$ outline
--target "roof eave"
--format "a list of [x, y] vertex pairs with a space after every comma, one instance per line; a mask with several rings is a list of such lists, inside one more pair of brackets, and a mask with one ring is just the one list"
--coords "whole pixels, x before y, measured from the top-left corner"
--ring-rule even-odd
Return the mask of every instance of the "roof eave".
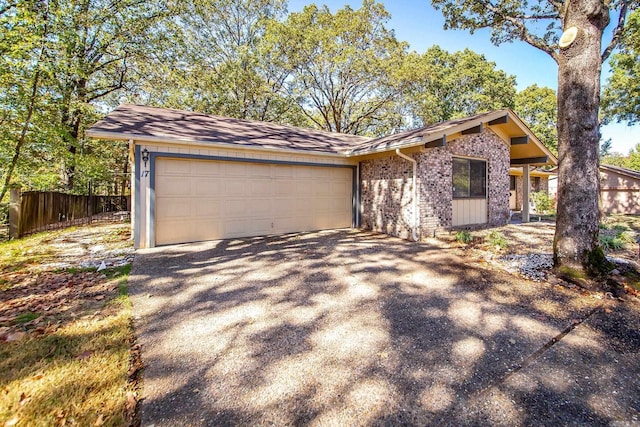
[[555, 166], [558, 165], [558, 159], [536, 136], [522, 120], [511, 110], [507, 109], [508, 110], [502, 110], [508, 112], [510, 119], [514, 120], [518, 125], [529, 137], [533, 139], [534, 143], [548, 156], [548, 160], [547, 164]]
[[[454, 135], [460, 133], [465, 130], [485, 124], [490, 121], [503, 116], [508, 113], [511, 115], [516, 115], [510, 110], [505, 109], [501, 110], [497, 110], [491, 113], [476, 119], [450, 127], [445, 130], [431, 133], [422, 134], [420, 141], [412, 141], [417, 137], [413, 136], [406, 142], [394, 144], [383, 148], [381, 147], [361, 152], [353, 153], [353, 151], [344, 152], [347, 157], [365, 156], [372, 154], [377, 154], [397, 149], [401, 149], [422, 146], [427, 142], [445, 137], [449, 135]], [[534, 137], [538, 143], [540, 141]]]

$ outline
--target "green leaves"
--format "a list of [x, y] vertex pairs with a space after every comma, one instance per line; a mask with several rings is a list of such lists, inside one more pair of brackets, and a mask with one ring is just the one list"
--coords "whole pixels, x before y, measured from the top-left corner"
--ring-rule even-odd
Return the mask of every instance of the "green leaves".
[[429, 124], [502, 108], [513, 108], [515, 92], [515, 76], [507, 75], [504, 71], [496, 69], [495, 63], [486, 60], [484, 56], [467, 49], [454, 53], [450, 53], [435, 45], [422, 55], [415, 55], [406, 66], [410, 83], [406, 94], [409, 112], [415, 124]]
[[347, 6], [332, 14], [327, 7], [307, 6], [302, 12], [290, 14], [284, 22], [272, 24], [266, 38], [270, 47], [279, 53], [283, 65], [291, 74], [286, 86], [290, 98], [296, 100], [299, 110], [317, 127], [331, 131], [371, 135], [378, 135], [392, 127], [394, 122], [401, 120], [393, 110], [393, 104], [398, 100], [405, 83], [399, 79], [395, 70], [401, 69], [407, 45], [397, 40], [391, 31], [384, 26], [390, 16], [381, 3], [364, 0], [360, 9], [354, 10]]
[[533, 132], [554, 155], [557, 155], [558, 144], [557, 131], [557, 100], [555, 91], [547, 87], [540, 87], [535, 84], [526, 88], [518, 93], [515, 98], [515, 111], [518, 115], [529, 127]]
[[603, 118], [605, 123], [613, 121], [625, 121], [630, 125], [640, 123], [640, 9], [630, 15], [622, 38], [619, 53], [612, 55], [610, 62], [612, 73], [607, 82], [602, 99]]

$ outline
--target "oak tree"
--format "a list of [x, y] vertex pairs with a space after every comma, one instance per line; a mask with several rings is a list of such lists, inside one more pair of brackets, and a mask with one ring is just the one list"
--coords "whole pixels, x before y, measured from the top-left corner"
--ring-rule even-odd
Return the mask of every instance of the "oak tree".
[[[557, 270], [572, 277], [584, 275], [594, 278], [607, 270], [609, 266], [598, 242], [600, 213], [598, 207], [599, 181], [599, 114], [601, 65], [609, 56], [618, 43], [624, 28], [628, 12], [637, 5], [629, 0], [610, 2], [602, 0], [543, 0], [533, 3], [522, 0], [432, 0], [432, 4], [444, 14], [446, 28], [468, 29], [471, 33], [482, 28], [490, 28], [492, 41], [496, 44], [520, 40], [548, 54], [558, 64], [558, 157], [559, 161], [557, 221], [554, 242], [554, 262]], [[610, 21], [610, 14], [614, 14], [615, 24], [610, 40], [603, 46], [603, 33]]]

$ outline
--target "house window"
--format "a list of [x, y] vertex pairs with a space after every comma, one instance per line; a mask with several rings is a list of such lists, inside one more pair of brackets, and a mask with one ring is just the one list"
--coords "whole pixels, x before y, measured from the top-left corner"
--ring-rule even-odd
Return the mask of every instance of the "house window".
[[541, 181], [540, 177], [534, 177], [533, 180], [533, 191], [538, 192], [536, 191], [540, 191], [540, 187], [541, 187], [540, 183]]
[[486, 198], [486, 178], [487, 172], [486, 161], [461, 158], [453, 158], [453, 198]]
[[516, 191], [516, 184], [517, 180], [516, 176], [511, 175], [510, 178], [510, 191]]

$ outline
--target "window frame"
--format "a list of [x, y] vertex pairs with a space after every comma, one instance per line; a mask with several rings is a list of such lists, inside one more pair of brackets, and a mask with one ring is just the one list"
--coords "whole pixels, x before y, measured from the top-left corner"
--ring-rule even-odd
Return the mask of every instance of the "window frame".
[[[452, 198], [455, 200], [473, 199], [480, 200], [486, 200], [488, 197], [488, 160], [468, 157], [454, 156], [452, 160]], [[468, 191], [468, 195], [456, 195], [456, 188], [455, 184], [456, 180], [456, 175], [455, 173], [456, 169], [455, 162], [467, 161], [467, 172], [466, 176], [468, 180], [467, 187]], [[472, 178], [472, 164], [476, 165], [475, 171], [482, 170], [484, 183], [482, 195], [472, 194], [473, 187]], [[478, 169], [479, 164], [484, 166]]]

